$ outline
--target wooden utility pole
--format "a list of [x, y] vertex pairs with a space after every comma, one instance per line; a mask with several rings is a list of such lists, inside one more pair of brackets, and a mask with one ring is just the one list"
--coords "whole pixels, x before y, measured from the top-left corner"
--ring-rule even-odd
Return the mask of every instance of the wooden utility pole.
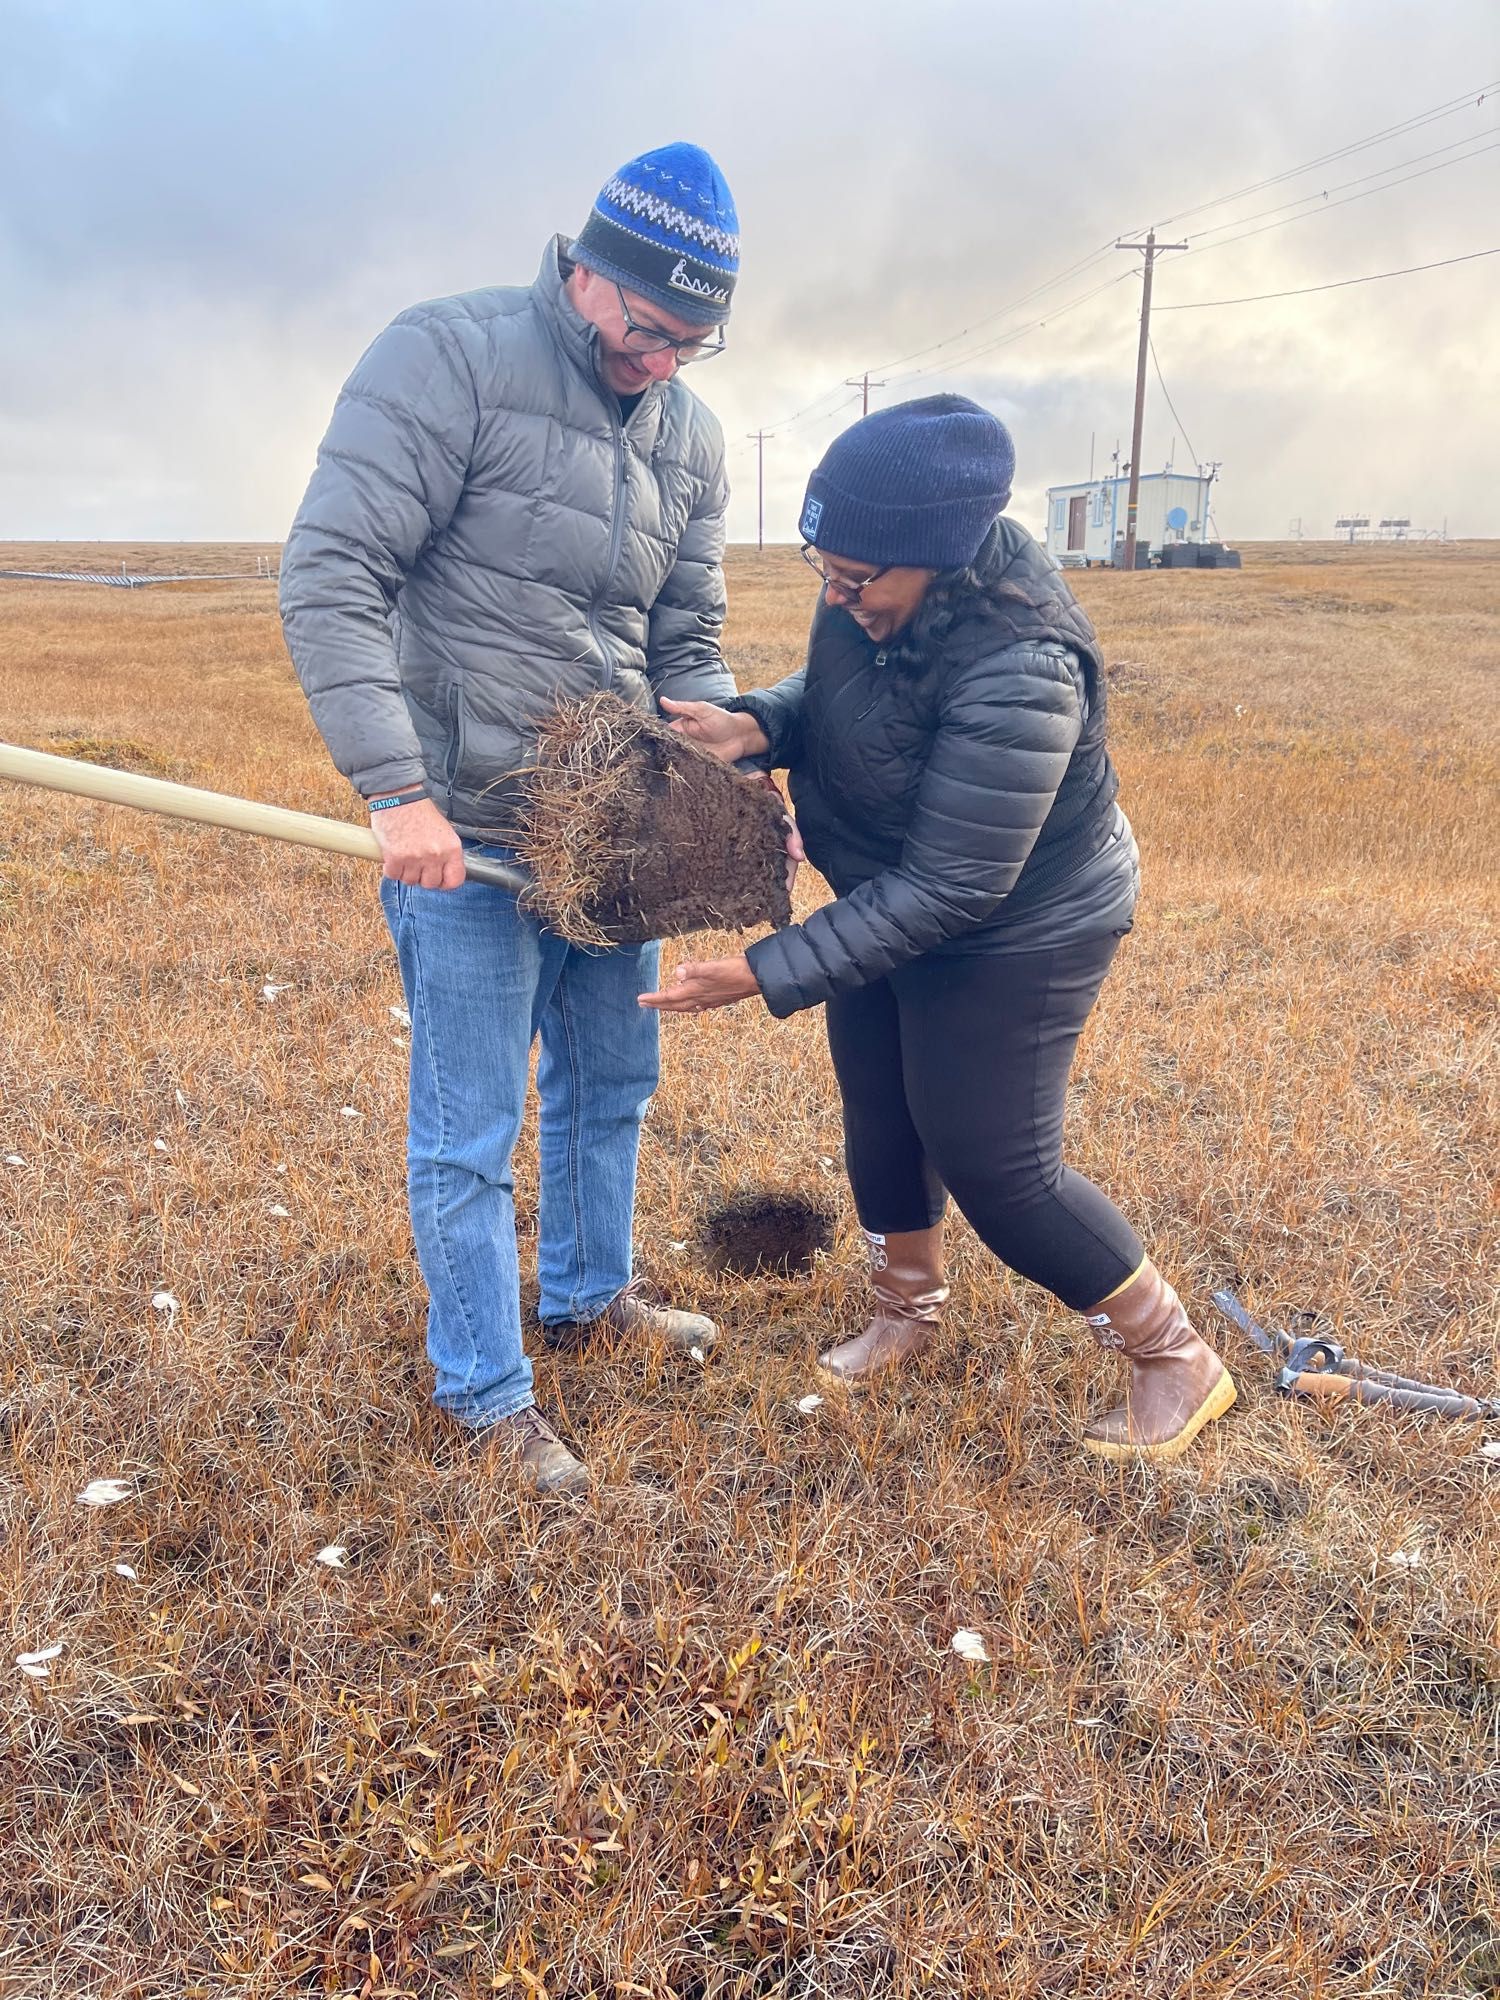
[[1144, 243], [1117, 242], [1115, 248], [1144, 252], [1144, 280], [1137, 368], [1123, 567], [1133, 572], [1135, 565], [1140, 471], [1146, 380], [1146, 367], [1149, 350], [1149, 326], [1154, 260], [1158, 252], [1188, 249], [1187, 243], [1157, 245], [1153, 228]]
[[758, 499], [758, 516], [757, 549], [762, 552], [764, 547], [764, 445], [765, 432], [763, 429], [751, 434], [757, 445]]
[[862, 416], [867, 416], [869, 412], [869, 394], [871, 387], [880, 388], [887, 385], [883, 380], [872, 383], [868, 370], [859, 378], [846, 378], [845, 386], [862, 388]]

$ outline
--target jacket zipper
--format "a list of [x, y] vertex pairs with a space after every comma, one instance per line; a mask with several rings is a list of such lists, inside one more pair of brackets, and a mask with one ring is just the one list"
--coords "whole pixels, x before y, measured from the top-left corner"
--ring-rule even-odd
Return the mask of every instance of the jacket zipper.
[[447, 817], [452, 818], [456, 792], [456, 783], [462, 759], [462, 737], [460, 725], [462, 698], [462, 686], [456, 679], [452, 682], [448, 703], [449, 745], [446, 774]]
[[610, 418], [615, 458], [610, 540], [606, 572], [589, 603], [588, 624], [601, 653], [606, 671], [605, 688], [613, 682], [613, 669], [610, 655], [597, 620], [598, 609], [611, 583], [618, 563], [623, 537], [623, 504], [625, 480], [624, 429], [617, 404], [607, 390], [601, 389]]

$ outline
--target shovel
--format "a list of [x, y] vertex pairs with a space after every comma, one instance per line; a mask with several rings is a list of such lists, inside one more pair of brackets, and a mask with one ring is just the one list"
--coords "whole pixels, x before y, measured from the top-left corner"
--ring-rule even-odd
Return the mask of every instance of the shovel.
[[[380, 860], [380, 851], [374, 832], [366, 827], [7, 744], [0, 744], [0, 777], [23, 783], [360, 858]], [[465, 850], [466, 878], [519, 893], [531, 888], [531, 878], [523, 868]]]

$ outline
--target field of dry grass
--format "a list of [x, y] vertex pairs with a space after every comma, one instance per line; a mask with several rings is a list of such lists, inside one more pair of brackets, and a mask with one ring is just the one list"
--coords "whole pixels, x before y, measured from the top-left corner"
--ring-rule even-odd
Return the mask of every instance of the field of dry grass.
[[[1495, 1841], [1500, 1793], [1500, 1464], [1474, 1431], [1436, 1421], [1287, 1405], [1233, 1334], [1243, 1401], [1181, 1468], [1123, 1471], [1081, 1457], [1075, 1438], [1112, 1372], [1052, 1301], [1002, 1273], [961, 1230], [950, 1328], [924, 1379], [801, 1414], [816, 1349], [860, 1311], [854, 1232], [803, 1285], [709, 1276], [694, 1253], [705, 1207], [749, 1185], [841, 1193], [835, 1098], [816, 1015], [780, 1027], [750, 1007], [665, 1024], [666, 1078], [645, 1135], [638, 1241], [647, 1273], [724, 1321], [722, 1356], [681, 1374], [650, 1354], [540, 1362], [539, 1389], [604, 1482], [580, 1510], [547, 1509], [488, 1482], [431, 1417], [402, 1184], [404, 1033], [370, 869], [30, 791], [0, 796], [5, 1347], [0, 1366], [0, 1991], [10, 2000], [265, 2000], [285, 1995], [747, 1996], [1192, 1996], [1192, 2000], [1448, 2000], [1500, 1991]], [[1312, 1315], [1369, 1360], [1491, 1393], [1498, 1374], [1493, 1190], [1500, 544], [1437, 549], [1249, 551], [1244, 572], [1079, 578], [1113, 661], [1117, 758], [1145, 857], [1147, 896], [1079, 1059], [1072, 1156], [1127, 1209], [1195, 1309], [1226, 1279], [1267, 1319]], [[263, 582], [117, 591], [0, 581], [0, 735], [312, 810], [354, 815], [304, 713]], [[813, 586], [791, 550], [733, 553], [731, 656], [747, 684], [796, 664]], [[98, 565], [216, 566], [226, 551], [109, 550]], [[96, 1478], [129, 1482], [124, 1503], [94, 1510], [76, 1497]], [[983, 1634], [987, 1664], [948, 1650], [957, 1627]], [[536, 1177], [526, 1150], [518, 1200], [529, 1232]], [[10, 1662], [58, 1646], [42, 1678]]]

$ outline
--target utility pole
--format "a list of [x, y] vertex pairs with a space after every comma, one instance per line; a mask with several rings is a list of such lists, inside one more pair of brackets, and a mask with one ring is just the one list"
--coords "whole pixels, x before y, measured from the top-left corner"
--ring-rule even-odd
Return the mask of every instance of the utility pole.
[[763, 552], [764, 544], [764, 444], [765, 431], [763, 429], [749, 435], [753, 437], [757, 445], [758, 499], [758, 521], [757, 544], [758, 551]]
[[1116, 249], [1144, 252], [1144, 280], [1137, 368], [1124, 553], [1123, 562], [1125, 569], [1134, 571], [1135, 565], [1137, 518], [1147, 362], [1149, 350], [1149, 323], [1154, 261], [1158, 252], [1187, 249], [1187, 243], [1157, 245], [1153, 228], [1144, 243], [1117, 242]]
[[880, 388], [888, 385], [883, 381], [872, 382], [868, 370], [859, 378], [846, 378], [845, 385], [862, 389], [862, 416], [867, 416], [869, 412], [869, 394], [871, 387]]

